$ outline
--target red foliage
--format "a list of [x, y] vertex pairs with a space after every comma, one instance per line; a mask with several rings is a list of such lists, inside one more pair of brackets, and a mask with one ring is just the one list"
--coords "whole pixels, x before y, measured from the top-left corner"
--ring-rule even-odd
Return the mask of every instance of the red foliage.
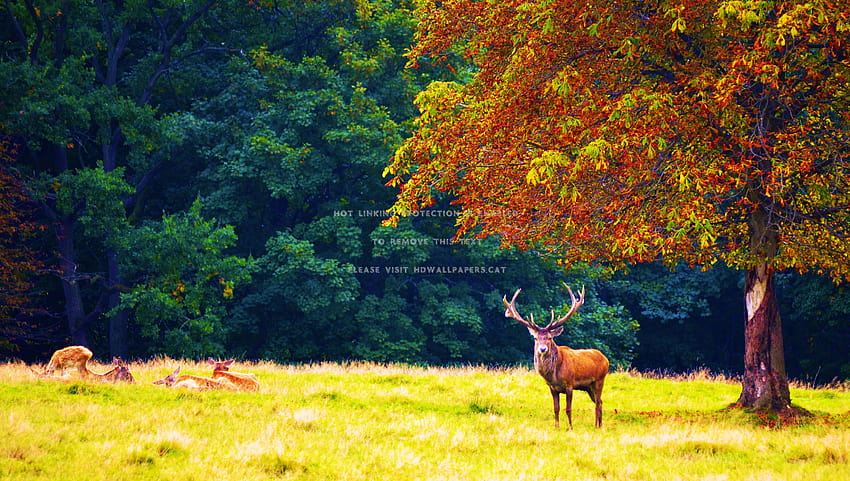
[[590, 260], [617, 264], [662, 259], [709, 266], [719, 258], [736, 267], [751, 268], [766, 262], [772, 269], [820, 270], [838, 278], [850, 278], [850, 161], [846, 147], [850, 142], [850, 97], [846, 95], [850, 68], [845, 52], [850, 23], [850, 3], [830, 1], [722, 2], [717, 1], [627, 2], [553, 0], [549, 2], [447, 0], [423, 3], [417, 13], [423, 20], [409, 60], [442, 62], [460, 51], [472, 64], [473, 79], [467, 84], [436, 82], [416, 99], [421, 112], [414, 135], [398, 150], [386, 172], [392, 185], [402, 187], [393, 214], [402, 215], [432, 203], [435, 191], [449, 192], [463, 208], [458, 234], [499, 235], [506, 244], [552, 250], [568, 260]]
[[0, 138], [0, 334], [0, 350], [15, 351], [19, 340], [31, 337], [33, 325], [30, 319], [40, 310], [31, 305], [31, 292], [34, 286], [33, 279], [46, 268], [38, 251], [30, 245], [36, 235], [44, 230], [45, 226], [33, 220], [34, 207], [29, 196], [12, 167], [12, 163], [16, 153], [15, 144], [6, 138]]

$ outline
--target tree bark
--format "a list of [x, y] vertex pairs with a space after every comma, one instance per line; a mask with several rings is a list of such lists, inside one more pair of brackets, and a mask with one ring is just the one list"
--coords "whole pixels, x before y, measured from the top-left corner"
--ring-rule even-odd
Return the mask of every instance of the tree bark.
[[[57, 229], [56, 233], [57, 249], [60, 257], [59, 268], [59, 273], [65, 301], [65, 312], [72, 344], [77, 345], [89, 346], [88, 325], [88, 316], [86, 315], [80, 286], [78, 281], [82, 278], [77, 271], [74, 232], [74, 220], [69, 217], [60, 217], [49, 207], [45, 205], [44, 209], [56, 223]], [[67, 154], [66, 150], [59, 146], [53, 146], [53, 157], [55, 172], [60, 173], [68, 170]]]
[[[112, 313], [109, 320], [109, 346], [111, 355], [127, 359], [129, 352], [129, 313], [125, 308]], [[108, 295], [107, 308], [111, 311], [120, 304], [120, 295], [123, 282], [120, 270], [119, 263], [118, 254], [111, 251], [107, 253], [108, 261]]]
[[781, 323], [775, 291], [773, 270], [764, 262], [746, 272], [745, 295], [747, 314], [745, 329], [745, 354], [743, 384], [743, 389], [737, 404], [744, 407], [790, 415], [794, 412], [792, 408], [788, 380], [786, 374]]
[[60, 257], [60, 275], [65, 301], [65, 309], [72, 345], [89, 346], [87, 323], [87, 317], [84, 311], [84, 307], [74, 260], [74, 249], [73, 226], [72, 221], [64, 219], [58, 224], [57, 239], [57, 245]]
[[[792, 407], [785, 363], [781, 321], [775, 290], [774, 269], [769, 262], [777, 257], [779, 250], [778, 220], [774, 218], [775, 210], [774, 200], [766, 193], [759, 174], [753, 171], [748, 182], [747, 198], [755, 207], [748, 220], [750, 239], [750, 252], [759, 259], [745, 274], [745, 299], [747, 315], [745, 324], [744, 369], [741, 394], [736, 405], [764, 412], [776, 413], [784, 417], [796, 416], [797, 411]], [[762, 173], [772, 171], [770, 152], [766, 151], [757, 156], [758, 168]], [[762, 125], [759, 131], [770, 129]]]

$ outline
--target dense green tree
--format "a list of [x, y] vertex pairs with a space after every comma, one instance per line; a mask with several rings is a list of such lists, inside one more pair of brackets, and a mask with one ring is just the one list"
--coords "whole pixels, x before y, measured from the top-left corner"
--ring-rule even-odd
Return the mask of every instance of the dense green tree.
[[[117, 236], [138, 220], [131, 215], [142, 207], [143, 195], [157, 176], [171, 162], [167, 148], [174, 143], [166, 109], [159, 110], [158, 105], [180, 105], [169, 101], [175, 92], [185, 99], [206, 84], [191, 84], [178, 72], [207, 69], [231, 49], [221, 35], [221, 19], [244, 19], [253, 12], [240, 2], [188, 1], [179, 2], [161, 1], [84, 2], [28, 0], [2, 3], [5, 56], [0, 61], [0, 77], [9, 88], [0, 107], [3, 131], [24, 137], [30, 149], [20, 168], [41, 185], [42, 209], [55, 223], [61, 285], [71, 342], [90, 345], [92, 324], [109, 320], [107, 339], [114, 355], [128, 353], [129, 312], [118, 308], [125, 280]], [[122, 180], [126, 189], [117, 189]]]
[[[305, 33], [277, 25], [264, 47], [245, 51], [245, 56], [233, 59], [221, 74], [228, 87], [195, 103], [190, 111], [174, 118], [184, 140], [178, 155], [187, 161], [179, 168], [197, 172], [196, 183], [207, 213], [237, 228], [240, 251], [257, 256], [252, 285], [246, 288], [233, 317], [234, 334], [229, 348], [244, 355], [297, 361], [356, 358], [418, 362], [515, 362], [529, 358], [521, 347], [526, 333], [504, 320], [499, 306], [502, 293], [525, 281], [524, 262], [541, 265], [534, 257], [499, 251], [498, 245], [451, 245], [451, 217], [434, 217], [411, 222], [405, 230], [389, 230], [379, 225], [394, 193], [381, 184], [380, 171], [400, 140], [411, 113], [412, 97], [436, 72], [404, 72], [401, 52], [409, 43], [415, 24], [404, 2], [311, 2], [289, 7], [311, 26], [305, 42], [297, 42]], [[483, 275], [447, 274], [426, 269], [497, 267], [502, 260], [515, 271], [511, 277], [500, 271]], [[167, 184], [162, 206], [185, 203], [184, 173], [173, 171], [175, 185]], [[557, 285], [559, 267], [544, 269], [550, 285]]]
[[627, 272], [619, 272], [603, 283], [603, 296], [610, 301], [623, 305], [640, 324], [639, 343], [633, 366], [643, 370], [666, 370], [680, 372], [701, 368], [724, 372], [737, 372], [742, 362], [743, 325], [740, 321], [745, 312], [737, 294], [742, 280], [740, 274], [721, 264], [707, 271], [691, 269], [684, 265], [675, 266], [672, 270], [658, 263], [636, 265]]
[[829, 383], [837, 379], [842, 380], [850, 379], [850, 353], [847, 346], [850, 346], [850, 292], [846, 285], [835, 285], [827, 277], [810, 274], [801, 275], [785, 274], [778, 281], [780, 292], [785, 293], [781, 307], [790, 321], [785, 328], [786, 349], [789, 353], [788, 374], [813, 383]]
[[204, 219], [201, 215], [201, 203], [197, 201], [184, 213], [163, 216], [160, 222], [147, 221], [121, 235], [122, 269], [130, 284], [122, 289], [121, 303], [114, 309], [122, 309], [132, 313], [138, 336], [133, 354], [140, 355], [166, 354], [175, 357], [225, 356], [224, 345], [231, 327], [227, 323], [226, 302], [234, 297], [234, 290], [249, 277], [248, 263], [245, 259], [223, 253], [236, 241], [232, 226], [218, 227], [214, 221]]

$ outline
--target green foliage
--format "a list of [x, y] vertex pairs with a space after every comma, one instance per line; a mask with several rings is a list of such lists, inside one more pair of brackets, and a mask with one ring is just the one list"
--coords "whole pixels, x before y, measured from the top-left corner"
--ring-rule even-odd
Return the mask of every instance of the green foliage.
[[248, 261], [242, 258], [225, 255], [225, 251], [235, 243], [236, 238], [232, 226], [216, 227], [214, 220], [205, 220], [201, 215], [201, 204], [197, 200], [187, 212], [163, 216], [160, 222], [150, 221], [127, 232], [122, 239], [122, 258], [125, 275], [134, 281], [132, 287], [126, 287], [117, 309], [131, 310], [144, 349], [141, 353], [149, 355], [158, 353], [178, 357], [224, 356], [224, 342], [228, 333], [226, 304], [234, 297], [234, 289], [249, 280]]
[[425, 232], [421, 232], [415, 229], [411, 222], [403, 222], [395, 228], [379, 226], [372, 231], [370, 235], [372, 244], [372, 256], [377, 259], [381, 259], [386, 262], [410, 268], [423, 265], [430, 258], [431, 252], [430, 247], [433, 243], [433, 238]]
[[786, 301], [782, 306], [783, 310], [784, 341], [789, 354], [789, 371], [792, 375], [805, 378], [810, 382], [829, 383], [836, 379], [850, 379], [850, 359], [846, 354], [846, 346], [850, 345], [850, 327], [847, 322], [850, 317], [850, 292], [846, 285], [836, 285], [824, 277], [812, 275], [797, 276], [786, 275], [779, 282]]
[[639, 332], [640, 350], [634, 366], [640, 369], [654, 370], [665, 369], [679, 372], [699, 367], [722, 371], [734, 369], [741, 364], [743, 333], [744, 305], [739, 301], [741, 274], [720, 263], [705, 272], [678, 265], [671, 269], [659, 263], [633, 266], [627, 273], [619, 273], [604, 284], [604, 296], [612, 302], [623, 305], [639, 323], [641, 328]]
[[326, 356], [338, 356], [346, 352], [342, 339], [351, 332], [352, 324], [343, 322], [342, 326], [335, 325], [349, 316], [359, 285], [349, 266], [332, 258], [324, 258], [316, 254], [312, 243], [287, 233], [279, 233], [268, 241], [265, 254], [257, 259], [253, 283], [234, 314], [234, 326], [238, 326], [232, 345], [247, 351], [253, 356], [275, 359], [309, 360]]
[[352, 301], [357, 287], [357, 281], [350, 274], [350, 269], [335, 259], [324, 259], [316, 256], [312, 244], [304, 240], [300, 240], [289, 234], [281, 233], [267, 242], [267, 253], [258, 260], [258, 268], [270, 274], [270, 281], [281, 286], [288, 286], [283, 290], [291, 294], [285, 298], [304, 313], [327, 312], [337, 306]]
[[0, 60], [0, 78], [9, 83], [4, 93], [4, 102], [0, 104], [0, 116], [3, 120], [4, 131], [17, 133], [25, 138], [32, 149], [41, 150], [46, 144], [65, 145], [81, 138], [92, 118], [90, 110], [99, 97], [84, 88], [94, 83], [94, 74], [82, 58], [70, 58], [57, 69], [28, 62], [17, 62], [5, 57]]
[[415, 363], [420, 361], [427, 337], [421, 328], [406, 313], [408, 301], [396, 294], [387, 293], [380, 298], [374, 295], [367, 295], [357, 303], [357, 311], [353, 314], [359, 327], [350, 353], [354, 358], [377, 362], [394, 362]]
[[423, 327], [429, 334], [432, 345], [429, 350], [440, 359], [456, 361], [468, 356], [472, 344], [479, 338], [484, 329], [483, 322], [479, 314], [482, 310], [480, 304], [472, 295], [471, 286], [465, 283], [457, 284], [451, 288], [447, 283], [433, 283], [424, 279], [417, 286], [420, 309], [419, 318]]
[[608, 284], [608, 288], [620, 299], [629, 299], [636, 307], [641, 316], [662, 323], [681, 323], [686, 319], [708, 317], [712, 312], [709, 297], [716, 297], [729, 283], [729, 271], [720, 267], [710, 271], [705, 275], [681, 265], [671, 270], [659, 264], [635, 266], [629, 273], [620, 273]]
[[364, 253], [364, 249], [362, 228], [349, 216], [332, 215], [318, 218], [308, 224], [298, 224], [294, 230], [294, 235], [309, 241], [321, 253], [331, 253], [341, 261], [345, 259], [353, 260], [361, 258]]
[[124, 168], [119, 168], [109, 172], [105, 171], [101, 163], [95, 168], [66, 171], [57, 176], [47, 188], [56, 190], [56, 211], [61, 215], [72, 216], [81, 227], [84, 234], [89, 239], [109, 242], [128, 228], [123, 200], [135, 191], [124, 179]]

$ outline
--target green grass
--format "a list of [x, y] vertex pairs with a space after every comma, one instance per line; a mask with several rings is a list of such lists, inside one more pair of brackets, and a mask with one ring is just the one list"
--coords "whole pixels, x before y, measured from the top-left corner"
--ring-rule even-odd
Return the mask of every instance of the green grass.
[[[605, 385], [603, 429], [593, 427], [593, 405], [585, 394], [577, 391], [574, 401], [574, 430], [554, 428], [550, 396], [542, 378], [527, 370], [423, 369], [362, 364], [292, 367], [264, 364], [242, 365], [237, 369], [256, 373], [263, 387], [259, 393], [177, 391], [149, 384], [171, 372], [176, 360], [131, 365], [138, 385], [109, 385], [37, 381], [22, 364], [0, 364], [0, 479], [29, 480], [331, 480], [510, 480], [537, 479], [592, 480], [850, 480], [850, 391], [793, 389], [792, 400], [816, 415], [799, 425], [781, 427], [739, 410], [724, 409], [739, 395], [740, 386], [701, 375], [677, 380], [648, 378], [632, 372], [611, 373]], [[205, 365], [182, 362], [184, 373], [209, 374]]]

